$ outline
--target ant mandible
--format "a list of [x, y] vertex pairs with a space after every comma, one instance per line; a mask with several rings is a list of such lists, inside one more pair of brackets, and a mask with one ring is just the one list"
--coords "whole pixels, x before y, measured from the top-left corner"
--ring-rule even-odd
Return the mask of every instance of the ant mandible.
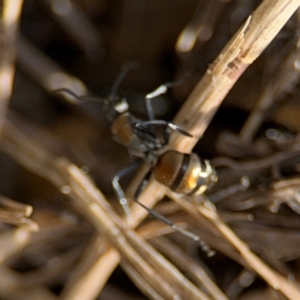
[[179, 85], [182, 80], [178, 82], [169, 82], [164, 84], [145, 96], [145, 102], [147, 114], [149, 120], [145, 121], [134, 116], [129, 110], [129, 106], [127, 100], [117, 95], [117, 91], [122, 80], [133, 65], [126, 65], [117, 78], [113, 86], [111, 93], [107, 98], [103, 99], [85, 96], [78, 96], [71, 91], [64, 88], [54, 91], [55, 94], [66, 94], [78, 101], [95, 101], [101, 103], [106, 117], [111, 124], [111, 130], [114, 137], [118, 142], [126, 147], [129, 153], [135, 160], [133, 163], [120, 171], [113, 177], [112, 184], [121, 205], [127, 217], [130, 218], [130, 211], [125, 194], [120, 184], [120, 180], [138, 167], [142, 163], [137, 159], [140, 158], [146, 164], [149, 170], [139, 185], [134, 195], [133, 200], [145, 209], [150, 214], [184, 235], [200, 243], [203, 250], [209, 253], [210, 249], [198, 236], [177, 226], [172, 221], [138, 201], [139, 196], [147, 185], [151, 175], [155, 180], [177, 193], [187, 195], [194, 195], [201, 194], [213, 185], [217, 180], [217, 176], [215, 171], [208, 161], [201, 159], [196, 153], [182, 153], [175, 150], [165, 150], [165, 147], [168, 145], [171, 131], [176, 131], [184, 136], [192, 137], [192, 135], [173, 123], [162, 120], [155, 119], [153, 110], [151, 100], [167, 92], [169, 88]]

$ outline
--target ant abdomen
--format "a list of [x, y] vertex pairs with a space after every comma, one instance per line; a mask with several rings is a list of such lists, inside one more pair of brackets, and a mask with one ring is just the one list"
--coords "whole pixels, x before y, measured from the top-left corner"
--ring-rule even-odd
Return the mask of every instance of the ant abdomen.
[[208, 161], [201, 159], [196, 153], [183, 153], [173, 150], [169, 150], [160, 156], [155, 167], [154, 168], [153, 173], [156, 180], [176, 193], [188, 195], [196, 194], [200, 194], [204, 192], [214, 184], [217, 180], [217, 176], [215, 171]]

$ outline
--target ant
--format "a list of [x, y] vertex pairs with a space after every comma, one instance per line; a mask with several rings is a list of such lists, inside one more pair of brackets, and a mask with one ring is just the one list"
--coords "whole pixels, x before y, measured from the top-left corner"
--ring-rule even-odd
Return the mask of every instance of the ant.
[[175, 150], [165, 150], [166, 146], [168, 145], [171, 131], [177, 131], [178, 133], [192, 138], [192, 135], [173, 123], [163, 120], [155, 119], [151, 101], [155, 98], [167, 92], [169, 88], [179, 85], [182, 80], [178, 82], [169, 82], [164, 84], [145, 96], [145, 102], [147, 114], [149, 120], [145, 121], [138, 118], [130, 113], [127, 100], [117, 95], [117, 91], [121, 82], [132, 65], [126, 65], [117, 78], [108, 97], [103, 99], [86, 96], [79, 96], [64, 88], [53, 91], [59, 95], [65, 94], [69, 97], [73, 98], [77, 101], [95, 101], [101, 103], [106, 117], [111, 124], [111, 129], [113, 136], [118, 142], [126, 147], [129, 153], [135, 160], [132, 164], [118, 172], [112, 179], [112, 185], [114, 189], [127, 218], [130, 218], [130, 211], [125, 194], [120, 184], [120, 180], [138, 167], [143, 161], [148, 167], [148, 171], [138, 187], [134, 195], [133, 200], [145, 209], [150, 214], [184, 235], [198, 242], [204, 251], [210, 254], [211, 250], [198, 236], [177, 226], [172, 221], [138, 201], [138, 198], [147, 185], [151, 176], [157, 181], [177, 193], [187, 195], [196, 195], [201, 194], [213, 185], [217, 180], [217, 176], [215, 171], [208, 161], [201, 159], [196, 153], [182, 153]]

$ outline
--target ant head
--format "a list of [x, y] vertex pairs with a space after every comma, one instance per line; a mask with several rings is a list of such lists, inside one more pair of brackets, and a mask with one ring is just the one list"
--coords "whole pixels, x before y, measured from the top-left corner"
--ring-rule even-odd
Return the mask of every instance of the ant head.
[[[127, 100], [123, 97], [110, 95], [108, 98], [107, 105], [108, 105], [117, 113], [121, 114], [127, 111], [128, 111], [129, 107]], [[106, 105], [106, 102], [104, 102], [104, 105]]]
[[128, 71], [132, 68], [136, 68], [137, 67], [137, 63], [131, 62], [124, 65], [121, 71], [113, 85], [111, 93], [103, 103], [103, 108], [107, 117], [108, 120], [111, 121], [115, 119], [118, 115], [128, 111], [129, 107], [127, 100], [123, 97], [118, 96], [117, 94], [120, 84], [126, 75]]
[[114, 95], [109, 95], [108, 98], [103, 101], [103, 110], [106, 116], [109, 121], [112, 121], [120, 114], [127, 112], [129, 108], [128, 102], [127, 102], [126, 98]]

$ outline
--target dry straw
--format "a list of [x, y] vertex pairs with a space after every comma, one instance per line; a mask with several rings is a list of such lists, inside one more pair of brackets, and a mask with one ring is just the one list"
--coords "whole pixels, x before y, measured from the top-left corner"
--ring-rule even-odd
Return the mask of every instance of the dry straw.
[[[119, 262], [136, 285], [151, 299], [228, 299], [215, 284], [205, 276], [201, 276], [199, 269], [190, 270], [196, 281], [201, 277], [201, 282], [208, 295], [203, 292], [178, 271], [176, 267], [160, 254], [140, 235], [133, 230], [148, 214], [135, 204], [132, 209], [132, 222], [128, 224], [124, 223], [113, 210], [102, 194], [82, 171], [66, 159], [56, 155], [23, 133], [15, 124], [23, 124], [11, 117], [6, 121], [1, 144], [1, 150], [27, 169], [46, 179], [68, 196], [71, 201], [94, 226], [98, 232], [105, 236], [110, 246], [105, 245], [106, 251], [95, 257], [89, 269], [82, 268], [82, 275], [71, 279], [73, 284], [67, 284], [60, 298], [68, 300], [83, 299], [89, 300], [96, 297]], [[211, 65], [208, 69], [175, 118], [175, 122], [196, 137], [192, 139], [174, 134], [170, 147], [185, 152], [190, 152], [207, 127], [224, 98], [238, 79], [269, 44], [300, 5], [300, 0], [265, 0], [249, 17]], [[194, 205], [172, 193], [168, 192], [169, 197], [173, 199], [196, 220], [205, 217], [215, 233], [229, 242], [237, 252], [243, 264], [263, 279], [273, 288], [280, 291], [289, 299], [300, 299], [300, 290], [296, 285], [270, 268], [249, 249], [221, 219], [212, 207]], [[1, 104], [0, 115], [4, 121], [6, 103], [9, 98], [13, 80], [14, 66], [14, 51], [1, 54], [0, 60], [0, 98]], [[3, 21], [8, 45], [6, 49], [12, 50], [16, 37], [16, 24], [22, 1], [7, 0], [3, 8], [15, 4], [15, 13], [9, 16], [5, 12]], [[164, 196], [166, 190], [154, 182], [151, 182], [139, 200], [151, 208]], [[55, 295], [51, 295], [42, 287], [38, 286], [31, 290], [31, 299], [56, 299]], [[99, 251], [99, 240], [95, 239], [90, 246], [90, 253]], [[1, 278], [15, 275], [1, 266]], [[155, 242], [162, 250], [167, 243], [162, 239]], [[191, 264], [189, 257], [184, 258], [181, 264]], [[180, 249], [175, 253], [180, 257]], [[11, 292], [8, 285], [7, 293]]]

